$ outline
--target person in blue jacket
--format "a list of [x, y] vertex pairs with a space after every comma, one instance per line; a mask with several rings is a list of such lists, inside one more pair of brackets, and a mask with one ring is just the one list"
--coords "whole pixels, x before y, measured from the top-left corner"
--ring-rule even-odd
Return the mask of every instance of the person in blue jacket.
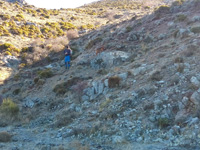
[[66, 69], [69, 69], [70, 68], [70, 64], [71, 58], [70, 58], [72, 54], [72, 51], [68, 45], [67, 45], [64, 51], [65, 57], [65, 65]]

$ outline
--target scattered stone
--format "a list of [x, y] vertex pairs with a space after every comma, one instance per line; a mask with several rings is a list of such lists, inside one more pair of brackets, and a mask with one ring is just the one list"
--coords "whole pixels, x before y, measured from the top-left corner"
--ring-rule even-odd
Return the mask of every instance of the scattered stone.
[[198, 79], [197, 78], [193, 76], [190, 80], [193, 86], [198, 88], [199, 86], [200, 88], [200, 83]]

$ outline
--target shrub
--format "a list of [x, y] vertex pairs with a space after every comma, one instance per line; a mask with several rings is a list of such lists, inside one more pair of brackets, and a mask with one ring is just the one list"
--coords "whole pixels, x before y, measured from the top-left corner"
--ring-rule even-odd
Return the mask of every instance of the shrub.
[[160, 71], [155, 71], [150, 77], [151, 80], [156, 81], [160, 81], [162, 78]]
[[57, 115], [56, 119], [57, 117], [57, 119], [55, 123], [55, 126], [59, 128], [65, 126], [66, 126], [71, 123], [73, 122], [73, 120], [77, 118], [80, 114], [79, 112], [73, 111], [70, 109], [63, 111], [61, 115]]
[[41, 78], [49, 78], [53, 76], [53, 71], [52, 73], [51, 69], [44, 69], [46, 70], [38, 71], [38, 76]]
[[0, 47], [3, 47], [5, 49], [12, 47], [13, 47], [13, 45], [9, 43], [3, 43], [5, 44], [1, 44]]
[[117, 76], [111, 76], [113, 77], [109, 77], [108, 82], [109, 89], [110, 88], [114, 88], [118, 86], [119, 86], [121, 78]]
[[129, 26], [127, 27], [126, 28], [126, 32], [128, 32], [132, 31], [133, 28]]
[[193, 27], [191, 28], [191, 32], [196, 33], [200, 33], [200, 26], [196, 27]]
[[8, 55], [12, 56], [12, 54], [8, 51], [6, 51], [5, 54]]
[[17, 14], [16, 17], [23, 19], [24, 19], [24, 16], [21, 14]]
[[176, 63], [184, 63], [184, 61], [183, 57], [176, 57], [174, 61]]
[[30, 47], [26, 47], [22, 48], [21, 52], [28, 52], [29, 48]]
[[57, 85], [54, 87], [53, 92], [54, 92], [58, 95], [64, 95], [68, 90], [69, 92], [69, 87], [70, 87], [77, 84], [80, 80], [80, 78], [79, 77], [75, 77], [67, 81]]
[[0, 142], [10, 142], [11, 141], [11, 137], [13, 137], [7, 132], [0, 132]]
[[9, 20], [11, 18], [10, 15], [6, 14], [4, 15], [0, 15], [0, 16], [2, 19], [3, 20]]
[[94, 25], [90, 24], [85, 25], [87, 26], [87, 29], [95, 29]]
[[60, 24], [62, 29], [65, 30], [69, 30], [78, 28], [76, 26], [69, 22], [61, 22]]
[[164, 128], [170, 125], [170, 120], [167, 118], [159, 118], [158, 120], [158, 124], [160, 128]]
[[16, 104], [9, 98], [5, 99], [4, 98], [2, 105], [0, 107], [0, 112], [6, 114], [10, 115], [15, 116], [19, 113], [19, 107], [16, 105], [18, 104]]
[[13, 93], [14, 95], [18, 95], [21, 91], [21, 90], [22, 89], [18, 88], [14, 90]]
[[157, 18], [158, 18], [162, 17], [160, 16], [166, 14], [170, 12], [170, 7], [166, 5], [164, 5], [160, 6], [156, 11], [155, 9], [155, 14]]
[[173, 2], [172, 5], [173, 6], [175, 6], [182, 5], [185, 0], [177, 0]]
[[95, 39], [93, 40], [92, 40], [87, 44], [86, 49], [90, 49], [91, 48], [98, 43], [102, 41], [102, 38], [99, 37]]
[[181, 22], [186, 20], [187, 18], [188, 17], [182, 14], [177, 16], [177, 21], [180, 21]]

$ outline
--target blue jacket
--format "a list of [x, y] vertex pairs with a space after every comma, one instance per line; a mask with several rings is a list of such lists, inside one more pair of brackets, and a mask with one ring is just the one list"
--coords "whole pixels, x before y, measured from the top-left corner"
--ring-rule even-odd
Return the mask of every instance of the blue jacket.
[[71, 54], [71, 50], [69, 49], [65, 49], [64, 52], [65, 56], [70, 56]]

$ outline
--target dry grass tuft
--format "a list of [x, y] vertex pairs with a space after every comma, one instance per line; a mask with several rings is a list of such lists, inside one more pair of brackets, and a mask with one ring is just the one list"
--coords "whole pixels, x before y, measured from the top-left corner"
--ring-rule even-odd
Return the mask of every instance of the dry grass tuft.
[[78, 31], [76, 30], [70, 30], [68, 31], [67, 32], [67, 37], [70, 41], [71, 40], [75, 39], [79, 37]]
[[75, 140], [70, 143], [70, 147], [75, 149], [76, 150], [90, 150], [90, 147], [87, 145], [83, 145], [79, 140]]
[[108, 85], [110, 89], [111, 88], [119, 87], [121, 78], [117, 76], [111, 76], [113, 77], [109, 77], [108, 81]]

